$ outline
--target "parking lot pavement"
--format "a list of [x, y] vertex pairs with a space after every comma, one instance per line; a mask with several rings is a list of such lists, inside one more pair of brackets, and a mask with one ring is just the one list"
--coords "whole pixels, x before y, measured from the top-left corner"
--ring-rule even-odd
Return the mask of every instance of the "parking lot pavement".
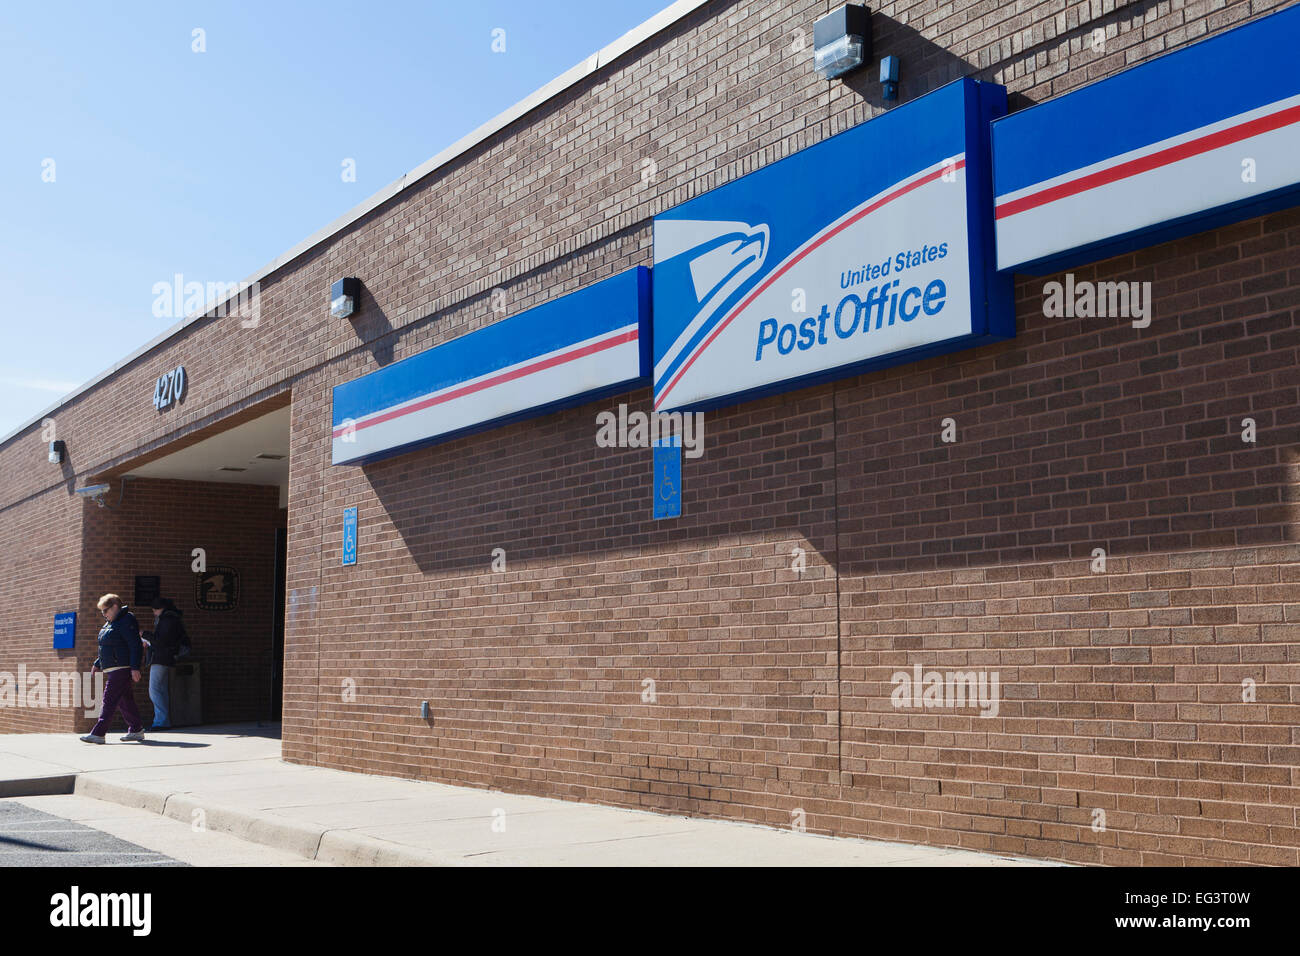
[[[0, 866], [147, 865], [182, 865], [236, 867], [324, 866], [328, 864], [245, 840], [217, 830], [203, 829], [150, 811], [77, 795], [61, 795], [0, 799]], [[75, 845], [102, 853], [103, 857], [71, 856], [66, 848], [70, 841], [80, 841]]]
[[74, 866], [182, 866], [186, 864], [155, 851], [126, 841], [103, 831], [34, 809], [15, 799], [0, 800], [0, 866], [47, 867]]

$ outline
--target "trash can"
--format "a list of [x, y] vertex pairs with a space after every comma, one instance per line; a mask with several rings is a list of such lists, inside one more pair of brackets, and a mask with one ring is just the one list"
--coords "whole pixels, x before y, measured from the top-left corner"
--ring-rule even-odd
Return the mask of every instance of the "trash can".
[[197, 725], [202, 723], [201, 689], [201, 668], [199, 662], [190, 660], [176, 661], [170, 680], [170, 699], [169, 714], [171, 725], [175, 727]]

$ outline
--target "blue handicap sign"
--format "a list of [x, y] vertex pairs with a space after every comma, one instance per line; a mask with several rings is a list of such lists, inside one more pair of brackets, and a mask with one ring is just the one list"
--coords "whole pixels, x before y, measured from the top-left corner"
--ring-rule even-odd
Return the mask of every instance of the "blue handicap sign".
[[658, 440], [653, 450], [654, 460], [654, 491], [653, 514], [654, 519], [679, 517], [681, 513], [682, 467], [682, 452], [680, 435]]
[[357, 537], [358, 531], [357, 508], [356, 506], [345, 509], [344, 514], [343, 549], [342, 562], [343, 566], [355, 565], [357, 558]]
[[55, 615], [54, 622], [53, 649], [69, 649], [75, 647], [76, 622], [77, 616], [76, 612], [62, 612]]

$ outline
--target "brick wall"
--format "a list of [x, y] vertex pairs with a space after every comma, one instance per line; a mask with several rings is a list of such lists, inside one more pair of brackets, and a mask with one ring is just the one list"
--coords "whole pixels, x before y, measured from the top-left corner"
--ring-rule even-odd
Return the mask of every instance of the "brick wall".
[[79, 566], [82, 543], [82, 518], [85, 505], [67, 490], [18, 501], [0, 510], [0, 602], [5, 620], [0, 635], [0, 684], [9, 684], [15, 697], [7, 701], [0, 685], [0, 733], [72, 731], [75, 725], [71, 708], [18, 705], [27, 702], [25, 691], [19, 700], [19, 679], [39, 674], [49, 687], [50, 675], [71, 675], [79, 672], [77, 649], [53, 650], [54, 615], [59, 612], [78, 611], [76, 644], [92, 641], [99, 627], [98, 616], [82, 599]]
[[[116, 472], [292, 394], [284, 756], [294, 761], [786, 825], [802, 809], [809, 829], [1102, 862], [1297, 862], [1295, 519], [1297, 221], [1294, 213], [1259, 219], [1076, 271], [1080, 278], [1149, 279], [1157, 285], [1152, 328], [1043, 318], [1040, 281], [1020, 285], [1016, 341], [710, 413], [704, 459], [686, 462], [684, 518], [651, 523], [646, 455], [594, 448], [597, 404], [358, 469], [327, 466], [330, 387], [496, 320], [490, 293], [503, 290], [509, 315], [650, 259], [652, 215], [873, 116], [883, 108], [872, 76], [827, 85], [813, 75], [806, 40], [829, 0], [780, 3], [710, 3], [264, 280], [257, 327], [227, 317], [196, 324], [55, 415], [72, 470], [51, 470], [37, 428], [0, 447], [0, 531], [11, 541], [39, 523], [54, 544], [50, 557], [9, 558], [15, 578], [44, 567], [50, 590], [30, 594], [6, 646], [37, 654], [53, 600], [77, 578], [82, 506], [68, 498], [71, 479]], [[887, 3], [874, 16], [876, 48], [903, 57], [902, 103], [961, 74], [1006, 83], [1016, 109], [1281, 6], [1281, 2], [939, 4]], [[890, 676], [915, 665], [999, 671], [1005, 695], [999, 716], [892, 709]], [[365, 286], [354, 322], [329, 321], [323, 304], [330, 280], [358, 274]], [[160, 415], [147, 403], [155, 377], [183, 360], [191, 376], [186, 401]], [[360, 506], [361, 563], [339, 567], [342, 507]], [[1235, 437], [1245, 415], [1259, 422], [1253, 447]], [[956, 419], [959, 441], [939, 441], [941, 418]], [[1257, 681], [1257, 704], [1242, 707], [1241, 680]], [[1091, 573], [1092, 548], [1107, 549], [1107, 573]], [[489, 571], [493, 547], [507, 550], [506, 573]]]
[[[1077, 280], [1151, 281], [1156, 299], [1152, 327], [1139, 331], [1123, 320], [1046, 319], [1040, 279], [1019, 285], [1017, 340], [707, 414], [705, 458], [685, 462], [683, 519], [650, 521], [650, 466], [645, 450], [595, 450], [595, 414], [611, 400], [355, 469], [329, 469], [312, 521], [323, 560], [314, 584], [316, 708], [285, 719], [286, 756], [302, 762], [786, 826], [801, 809], [808, 829], [1100, 863], [1297, 862], [1300, 546], [1296, 545], [1300, 218], [1293, 210], [1077, 270]], [[922, 669], [997, 672], [1002, 687], [1000, 712], [894, 709], [892, 675]], [[341, 510], [360, 506], [360, 564], [340, 567]], [[305, 422], [314, 449], [326, 448], [323, 410]], [[1257, 442], [1241, 441], [1241, 418], [1257, 421]], [[953, 418], [957, 442], [940, 441], [941, 420]], [[496, 547], [506, 549], [506, 573], [490, 571]], [[1093, 572], [1094, 548], [1106, 550], [1105, 573]], [[1255, 681], [1255, 702], [1243, 703], [1243, 680]], [[648, 410], [647, 391], [625, 399]]]
[[[1042, 281], [1020, 284], [1016, 341], [838, 385], [843, 762], [854, 792], [889, 793], [873, 830], [905, 839], [943, 839], [935, 831], [960, 830], [946, 842], [1089, 862], [1128, 864], [1240, 861], [1294, 865], [1300, 861], [1300, 739], [1296, 731], [1300, 700], [1300, 362], [1300, 215], [1295, 209], [1076, 270], [1076, 279], [1152, 281], [1156, 302], [1151, 327], [1140, 331], [1121, 320], [1047, 319], [1041, 314]], [[1000, 671], [1004, 701], [996, 719], [892, 709], [890, 676], [918, 664], [937, 669]], [[939, 421], [954, 418], [959, 442], [939, 441]], [[1257, 422], [1257, 442], [1242, 442], [1242, 418]], [[1105, 573], [1094, 573], [1094, 548], [1106, 550]], [[1245, 680], [1255, 681], [1255, 703], [1242, 703]], [[1091, 830], [1097, 809], [1105, 811], [1105, 832]]]

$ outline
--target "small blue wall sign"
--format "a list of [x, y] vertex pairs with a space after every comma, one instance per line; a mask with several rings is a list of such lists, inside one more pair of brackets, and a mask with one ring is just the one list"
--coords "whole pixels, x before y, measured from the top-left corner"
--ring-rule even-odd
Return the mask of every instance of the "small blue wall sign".
[[357, 544], [358, 524], [357, 509], [355, 506], [345, 509], [344, 514], [343, 545], [342, 562], [343, 566], [355, 565], [357, 560]]
[[653, 518], [658, 519], [680, 517], [681, 513], [682, 469], [682, 452], [680, 435], [659, 439], [653, 449], [654, 487]]
[[74, 647], [76, 630], [76, 612], [64, 612], [55, 614], [54, 622], [53, 649], [69, 649]]

